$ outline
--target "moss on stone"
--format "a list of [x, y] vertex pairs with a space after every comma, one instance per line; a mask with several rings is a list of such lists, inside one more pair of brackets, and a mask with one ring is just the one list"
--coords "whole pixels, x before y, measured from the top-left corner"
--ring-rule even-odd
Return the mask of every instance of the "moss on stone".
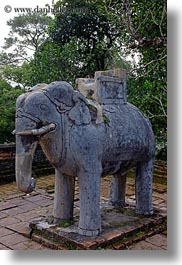
[[89, 104], [88, 103], [88, 107], [90, 111], [96, 111], [96, 109], [93, 105]]
[[71, 221], [61, 221], [56, 225], [59, 227], [64, 227], [65, 228], [70, 226], [74, 223], [71, 219]]
[[105, 124], [109, 124], [110, 120], [109, 119], [106, 115], [103, 115], [103, 120]]

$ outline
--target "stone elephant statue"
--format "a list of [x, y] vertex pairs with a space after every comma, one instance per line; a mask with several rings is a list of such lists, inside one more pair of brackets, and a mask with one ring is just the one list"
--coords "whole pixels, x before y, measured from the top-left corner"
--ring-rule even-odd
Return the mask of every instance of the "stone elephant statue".
[[82, 235], [91, 236], [98, 235], [101, 231], [100, 196], [100, 176], [112, 175], [110, 203], [115, 206], [125, 206], [125, 188], [127, 171], [136, 166], [136, 213], [140, 214], [149, 215], [153, 213], [152, 204], [152, 186], [153, 162], [155, 147], [155, 140], [149, 120], [143, 116], [138, 109], [129, 103], [112, 105], [103, 105], [103, 122], [99, 124], [95, 124], [96, 118], [96, 111], [93, 106], [89, 105], [88, 100], [79, 92], [75, 90], [66, 82], [60, 81], [56, 81], [42, 88], [33, 90], [23, 94], [18, 97], [16, 105], [16, 126], [15, 130], [16, 138], [16, 179], [18, 187], [22, 192], [29, 193], [35, 189], [35, 180], [31, 177], [32, 169], [32, 161], [38, 141], [50, 163], [55, 167], [55, 189], [54, 210], [53, 214], [55, 223], [61, 220], [71, 220], [73, 217], [73, 211], [75, 176], [78, 177], [80, 196], [80, 215], [78, 229], [78, 233]]

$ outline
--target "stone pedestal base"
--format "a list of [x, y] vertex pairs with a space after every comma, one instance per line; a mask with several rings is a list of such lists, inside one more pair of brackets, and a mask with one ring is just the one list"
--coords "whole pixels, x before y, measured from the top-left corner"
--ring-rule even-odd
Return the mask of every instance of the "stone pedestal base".
[[63, 249], [72, 250], [86, 250], [101, 249], [110, 246], [112, 246], [118, 242], [122, 245], [125, 241], [125, 240], [138, 235], [144, 232], [156, 227], [163, 223], [165, 217], [161, 215], [159, 211], [155, 209], [154, 214], [149, 217], [136, 215], [134, 207], [129, 207], [122, 209], [117, 209], [110, 206], [102, 208], [102, 233], [98, 235], [89, 236], [83, 235], [78, 235], [78, 215], [74, 217], [74, 221], [70, 224], [67, 222], [60, 222], [60, 224], [55, 225], [50, 222], [51, 218], [34, 221], [30, 223], [30, 227], [32, 230], [32, 239], [41, 242], [51, 248], [54, 249], [65, 250]]

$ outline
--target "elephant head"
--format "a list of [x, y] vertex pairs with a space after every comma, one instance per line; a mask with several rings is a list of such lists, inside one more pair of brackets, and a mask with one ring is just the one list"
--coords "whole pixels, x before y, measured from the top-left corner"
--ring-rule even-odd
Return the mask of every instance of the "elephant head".
[[16, 179], [18, 187], [22, 192], [30, 193], [35, 187], [35, 181], [32, 177], [32, 161], [37, 144], [39, 141], [50, 162], [56, 167], [61, 159], [61, 153], [63, 146], [62, 140], [63, 126], [62, 124], [63, 120], [63, 116], [67, 118], [68, 122], [78, 126], [82, 124], [89, 124], [91, 120], [91, 116], [87, 104], [86, 98], [79, 92], [74, 90], [67, 82], [58, 81], [50, 84], [40, 89], [35, 89], [22, 95], [17, 99], [16, 108], [16, 126], [15, 130], [16, 138]]

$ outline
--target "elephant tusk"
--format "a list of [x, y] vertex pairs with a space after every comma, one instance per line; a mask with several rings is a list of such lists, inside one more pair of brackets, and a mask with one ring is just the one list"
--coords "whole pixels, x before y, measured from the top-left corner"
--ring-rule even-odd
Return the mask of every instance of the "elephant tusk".
[[49, 132], [54, 130], [56, 127], [57, 126], [53, 123], [49, 124], [38, 129], [32, 130], [33, 131], [33, 135], [41, 135]]
[[26, 136], [33, 135], [33, 131], [35, 130], [25, 130], [27, 131], [23, 131], [16, 133], [16, 135], [21, 136]]
[[23, 136], [28, 136], [30, 135], [39, 136], [43, 134], [45, 134], [55, 129], [56, 127], [57, 126], [53, 123], [49, 124], [38, 129], [34, 129], [25, 131], [23, 131], [16, 133], [16, 135]]
[[16, 130], [14, 130], [10, 133], [13, 135], [16, 135]]

